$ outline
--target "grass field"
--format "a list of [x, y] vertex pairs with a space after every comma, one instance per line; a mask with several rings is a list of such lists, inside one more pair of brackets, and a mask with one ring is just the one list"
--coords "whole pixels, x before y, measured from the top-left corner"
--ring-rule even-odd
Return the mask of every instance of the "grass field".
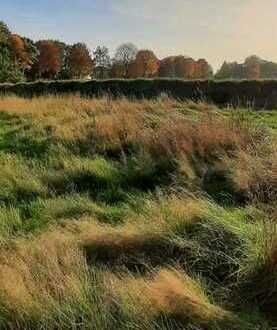
[[246, 329], [269, 330], [277, 326], [277, 135], [277, 112], [226, 109], [222, 110], [204, 103], [181, 102], [165, 97], [150, 101], [112, 100], [108, 98], [87, 99], [76, 96], [45, 97], [29, 99], [7, 96], [0, 99], [0, 329], [107, 329], [164, 329], [219, 330]]

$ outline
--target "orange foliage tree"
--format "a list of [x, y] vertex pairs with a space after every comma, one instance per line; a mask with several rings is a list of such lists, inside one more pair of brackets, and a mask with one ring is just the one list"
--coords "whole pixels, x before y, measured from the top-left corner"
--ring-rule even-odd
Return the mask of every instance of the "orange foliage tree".
[[212, 76], [213, 74], [212, 68], [211, 67], [208, 62], [204, 59], [199, 59], [196, 63], [196, 67], [195, 71], [194, 78], [201, 79], [206, 79]]
[[185, 61], [184, 65], [185, 77], [187, 79], [193, 79], [195, 72], [195, 63], [194, 59], [190, 58], [186, 58]]
[[195, 72], [195, 62], [192, 58], [188, 58], [184, 56], [180, 55], [181, 56], [176, 56], [174, 60], [175, 68], [175, 76], [179, 78], [186, 79], [193, 79]]
[[51, 79], [55, 78], [60, 71], [62, 66], [61, 59], [61, 52], [60, 47], [53, 41], [43, 40], [36, 43], [39, 51], [38, 61], [36, 64], [36, 69], [38, 73], [39, 78], [44, 78]]
[[181, 56], [174, 56], [168, 57], [162, 60], [160, 65], [159, 74], [160, 77], [171, 77], [171, 78], [175, 77], [183, 79], [205, 79], [209, 78], [212, 74], [212, 68], [205, 59], [201, 59], [197, 61], [191, 58], [180, 55]]
[[152, 50], [141, 50], [137, 53], [135, 61], [131, 64], [130, 69], [130, 76], [133, 78], [141, 77], [145, 77], [149, 78], [154, 77], [157, 75], [159, 67], [159, 61]]
[[93, 68], [93, 61], [90, 55], [90, 53], [87, 47], [84, 43], [77, 43], [70, 48], [68, 56], [68, 64], [70, 76], [72, 78], [77, 78], [79, 79], [84, 78], [92, 74]]
[[14, 64], [18, 64], [23, 70], [31, 68], [32, 60], [28, 54], [28, 50], [26, 46], [25, 42], [20, 36], [16, 34], [12, 34], [10, 38], [11, 44], [11, 50], [12, 48], [11, 54], [12, 60]]

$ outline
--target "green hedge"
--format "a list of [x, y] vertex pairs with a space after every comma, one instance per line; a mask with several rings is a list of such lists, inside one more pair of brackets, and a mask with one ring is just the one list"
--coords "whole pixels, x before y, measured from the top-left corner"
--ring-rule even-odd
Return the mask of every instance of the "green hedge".
[[30, 83], [8, 84], [0, 84], [0, 94], [15, 94], [19, 96], [30, 97], [49, 94], [79, 93], [84, 96], [99, 96], [104, 94], [108, 94], [115, 97], [120, 96], [139, 98], [153, 98], [165, 93], [171, 96], [182, 100], [189, 99], [197, 101], [202, 100], [215, 103], [219, 105], [250, 106], [270, 109], [277, 108], [277, 80], [249, 81], [203, 81], [199, 80], [195, 81], [189, 81], [174, 79], [145, 79], [127, 80], [111, 79], [113, 80], [98, 81], [94, 80], [88, 81], [39, 81]]

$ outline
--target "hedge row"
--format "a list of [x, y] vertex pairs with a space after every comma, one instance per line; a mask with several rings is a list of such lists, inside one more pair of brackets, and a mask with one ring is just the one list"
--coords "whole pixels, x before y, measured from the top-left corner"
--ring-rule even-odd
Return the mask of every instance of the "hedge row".
[[277, 80], [251, 81], [191, 81], [168, 79], [147, 79], [125, 80], [114, 79], [116, 80], [95, 81], [97, 80], [85, 81], [39, 81], [30, 83], [8, 84], [0, 84], [0, 94], [15, 94], [19, 96], [28, 97], [38, 96], [48, 94], [80, 93], [83, 96], [99, 96], [104, 94], [108, 94], [115, 97], [122, 96], [140, 98], [153, 98], [165, 93], [171, 96], [182, 100], [189, 99], [197, 101], [203, 100], [220, 105], [247, 106], [252, 106], [256, 108], [261, 108], [272, 109], [277, 108]]

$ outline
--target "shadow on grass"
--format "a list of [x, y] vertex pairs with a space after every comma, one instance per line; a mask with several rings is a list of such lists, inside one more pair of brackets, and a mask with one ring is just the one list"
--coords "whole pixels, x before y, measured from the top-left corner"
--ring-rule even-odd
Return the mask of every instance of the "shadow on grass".
[[170, 237], [170, 234], [159, 234], [155, 233], [149, 234], [139, 234], [135, 235], [117, 231], [113, 233], [100, 234], [94, 236], [83, 243], [83, 247], [89, 264], [103, 264], [116, 268], [124, 266], [125, 268], [134, 273], [146, 273], [152, 268], [160, 267], [177, 264], [185, 270], [190, 272], [192, 271], [208, 279], [212, 286], [232, 283], [234, 280], [234, 274], [238, 271], [241, 252], [243, 248], [242, 243], [236, 235], [223, 226], [216, 225], [205, 221], [200, 221], [198, 223], [191, 225], [188, 231], [182, 235], [174, 236]]
[[246, 196], [244, 196], [236, 190], [234, 184], [229, 176], [227, 171], [221, 171], [210, 169], [204, 177], [203, 182], [203, 190], [216, 202], [220, 205], [225, 206], [244, 206], [246, 202]]
[[49, 143], [51, 138], [50, 133], [45, 130], [34, 127], [33, 128], [31, 124], [31, 120], [25, 117], [20, 117], [1, 112], [0, 115], [0, 151], [11, 153], [21, 154], [22, 156], [30, 158], [42, 158], [47, 152], [49, 147]]

